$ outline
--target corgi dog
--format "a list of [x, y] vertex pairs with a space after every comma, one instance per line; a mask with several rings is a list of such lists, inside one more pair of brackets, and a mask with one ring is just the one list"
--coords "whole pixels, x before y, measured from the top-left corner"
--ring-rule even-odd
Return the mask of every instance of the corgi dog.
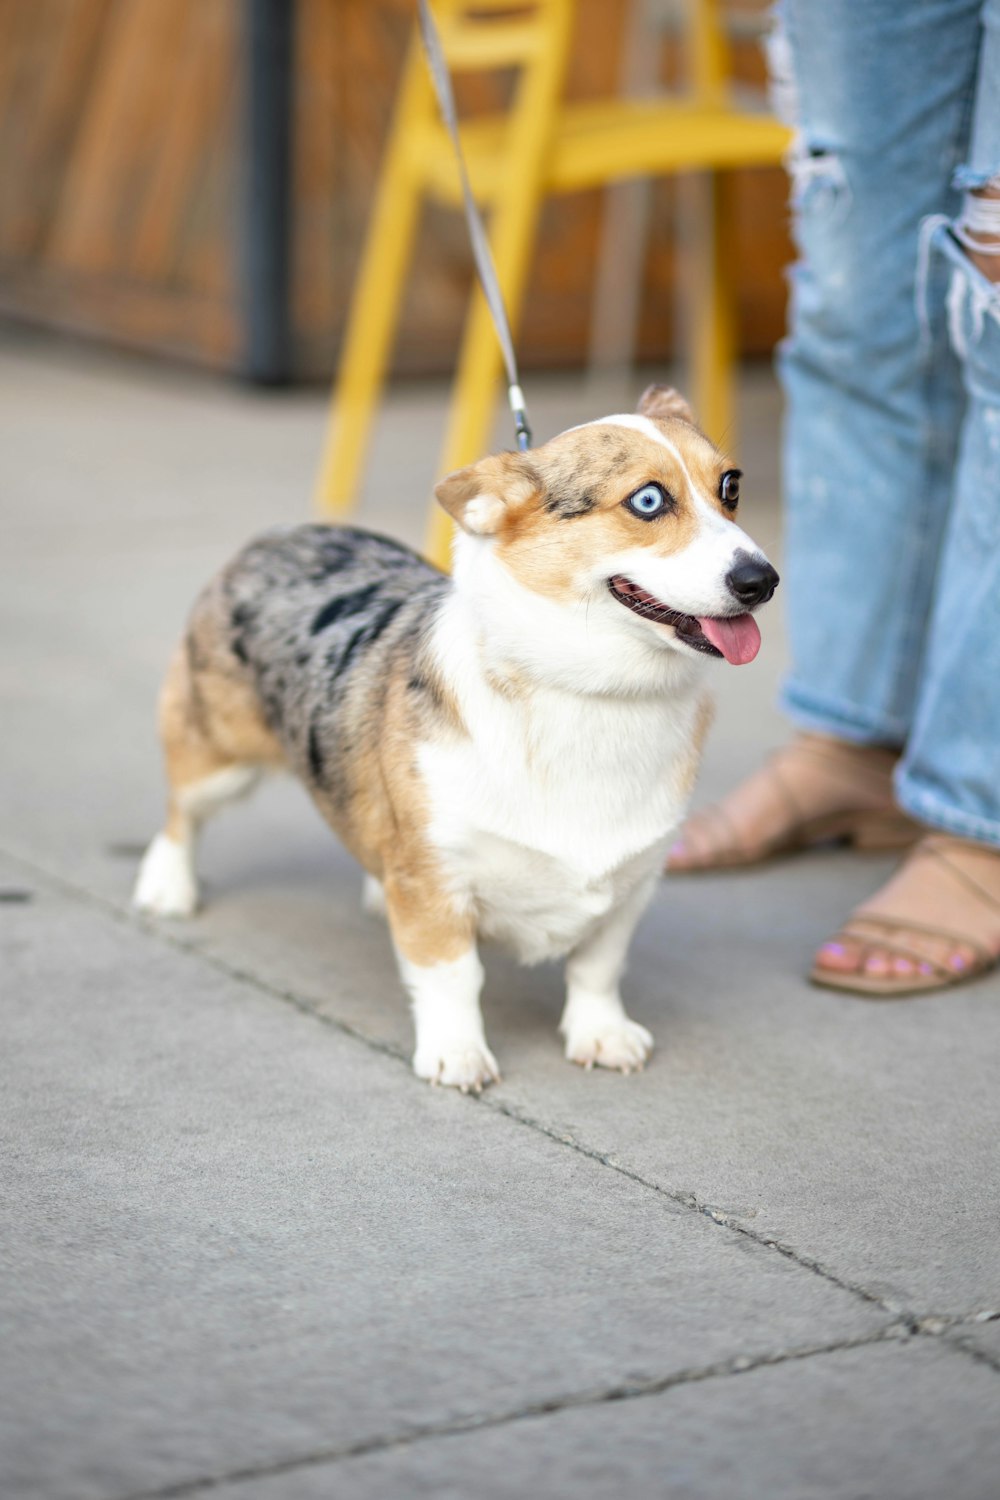
[[166, 823], [143, 857], [134, 896], [138, 908], [167, 916], [190, 914], [197, 905], [194, 840], [203, 821], [272, 768], [291, 769], [301, 777], [325, 819], [366, 870], [366, 900], [384, 910], [415, 1025], [414, 1071], [421, 1078], [475, 1092], [500, 1076], [481, 1018], [479, 939], [502, 941], [526, 963], [565, 957], [566, 1001], [559, 1028], [571, 1062], [629, 1072], [642, 1067], [654, 1046], [650, 1032], [627, 1016], [618, 990], [630, 939], [654, 889], [667, 847], [686, 810], [711, 712], [705, 674], [715, 661], [748, 664], [761, 643], [753, 611], [772, 596], [779, 576], [736, 521], [741, 471], [701, 433], [679, 393], [652, 385], [634, 414], [614, 415], [567, 430], [531, 452], [493, 455], [440, 481], [435, 496], [457, 524], [452, 577], [443, 575], [399, 543], [355, 529], [318, 524], [275, 529], [251, 543], [210, 583], [197, 602], [161, 690], [160, 721], [169, 790]]

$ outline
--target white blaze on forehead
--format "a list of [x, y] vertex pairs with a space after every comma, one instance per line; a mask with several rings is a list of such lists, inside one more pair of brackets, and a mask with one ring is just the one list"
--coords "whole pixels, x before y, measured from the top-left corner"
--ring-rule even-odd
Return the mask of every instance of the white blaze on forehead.
[[576, 426], [566, 431], [574, 431], [581, 430], [586, 427], [600, 425], [617, 425], [635, 430], [661, 444], [673, 455], [684, 475], [692, 495], [697, 496], [698, 492], [691, 475], [678, 447], [664, 435], [660, 427], [649, 418], [636, 413], [623, 413], [609, 416]]

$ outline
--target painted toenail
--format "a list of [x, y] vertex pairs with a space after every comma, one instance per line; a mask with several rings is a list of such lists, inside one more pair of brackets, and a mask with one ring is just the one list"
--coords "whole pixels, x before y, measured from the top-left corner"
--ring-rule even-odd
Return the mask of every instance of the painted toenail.
[[912, 965], [908, 959], [904, 958], [896, 958], [893, 962], [893, 968], [896, 974], [901, 975], [910, 975], [913, 971]]
[[924, 975], [930, 975], [933, 971], [932, 965], [925, 961], [922, 961], [919, 966], [919, 972]]
[[669, 858], [683, 856], [686, 851], [683, 840], [678, 840], [669, 851]]
[[954, 954], [950, 960], [950, 967], [957, 971], [962, 971], [968, 965], [966, 960], [961, 954]]
[[823, 944], [820, 953], [842, 958], [846, 953], [846, 948], [844, 944], [836, 942], [828, 942]]

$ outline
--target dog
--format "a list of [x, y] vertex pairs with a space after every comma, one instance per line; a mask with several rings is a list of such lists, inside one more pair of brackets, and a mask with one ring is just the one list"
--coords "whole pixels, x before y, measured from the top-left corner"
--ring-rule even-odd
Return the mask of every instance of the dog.
[[688, 403], [673, 389], [650, 386], [634, 414], [614, 415], [570, 429], [531, 452], [496, 454], [441, 480], [434, 493], [458, 526], [450, 579], [394, 541], [352, 528], [308, 524], [270, 531], [243, 549], [200, 595], [164, 682], [159, 715], [169, 789], [167, 820], [143, 857], [133, 900], [138, 909], [169, 916], [190, 914], [198, 903], [193, 853], [198, 828], [225, 803], [246, 793], [265, 770], [289, 767], [301, 777], [323, 816], [366, 870], [366, 905], [383, 907], [415, 1022], [414, 1072], [422, 1079], [475, 1092], [500, 1076], [483, 1028], [478, 938], [499, 939], [528, 964], [565, 957], [567, 997], [559, 1028], [571, 1062], [629, 1072], [642, 1067], [654, 1046], [650, 1032], [627, 1016], [618, 991], [628, 947], [689, 799], [711, 713], [704, 672], [713, 658], [747, 664], [761, 643], [753, 611], [773, 594], [779, 575], [736, 522], [740, 472], [698, 429]]

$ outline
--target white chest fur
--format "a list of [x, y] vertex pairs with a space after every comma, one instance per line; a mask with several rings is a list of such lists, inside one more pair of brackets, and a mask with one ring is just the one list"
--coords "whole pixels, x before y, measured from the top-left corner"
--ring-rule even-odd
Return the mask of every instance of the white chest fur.
[[480, 677], [463, 675], [459, 700], [470, 738], [423, 745], [419, 756], [431, 807], [429, 833], [457, 895], [473, 902], [480, 931], [507, 942], [528, 962], [564, 954], [656, 868], [684, 810], [691, 783], [701, 687], [696, 678], [668, 697], [590, 696], [536, 684], [519, 696], [504, 696]]

